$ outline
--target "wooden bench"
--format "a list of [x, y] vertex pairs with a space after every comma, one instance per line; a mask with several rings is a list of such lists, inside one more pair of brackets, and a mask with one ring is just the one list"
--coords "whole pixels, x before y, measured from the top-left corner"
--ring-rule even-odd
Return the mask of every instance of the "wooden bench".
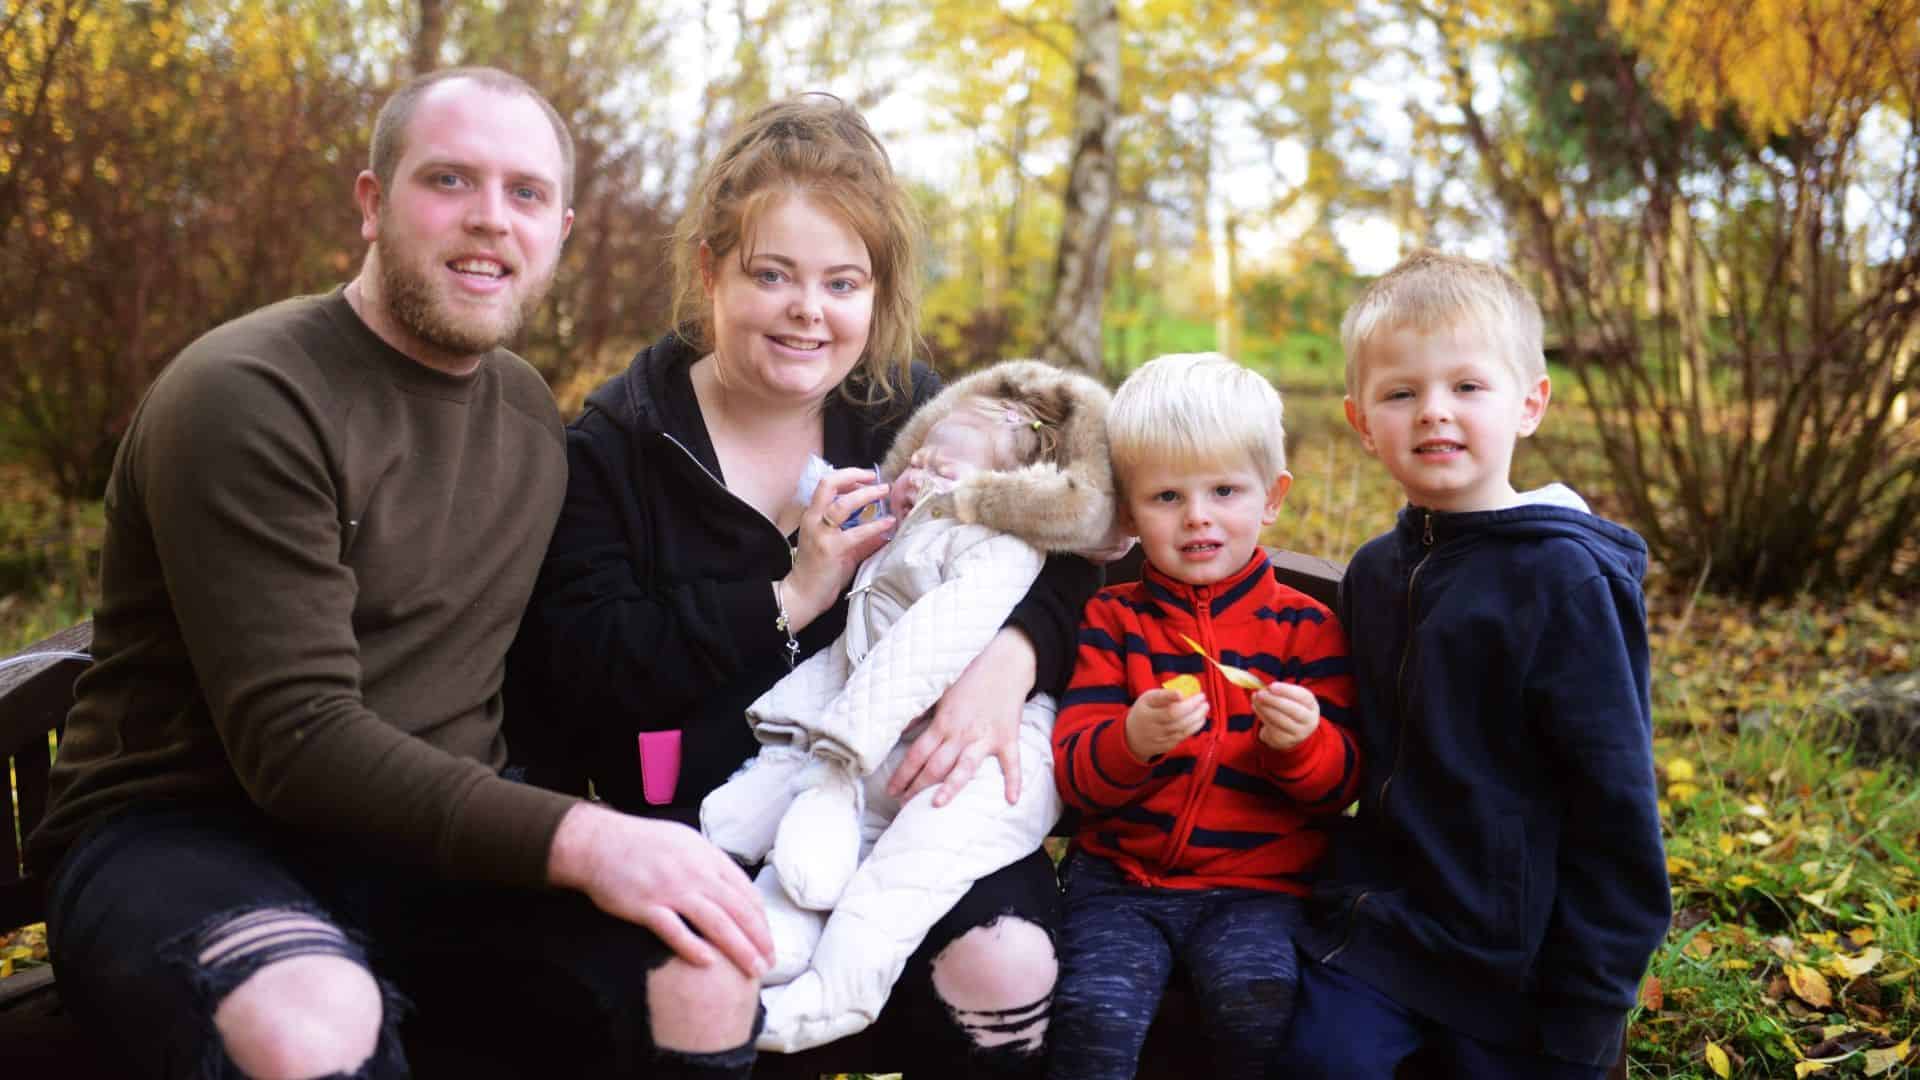
[[[9, 808], [21, 838], [39, 823], [46, 805], [50, 740], [60, 735], [78, 675], [91, 642], [91, 624], [81, 624], [28, 647], [0, 667], [0, 758], [12, 765], [18, 793]], [[66, 1080], [104, 1080], [118, 1075], [101, 1057], [92, 1038], [62, 1009], [52, 968], [38, 966], [0, 981], [0, 1075], [26, 1078], [59, 1076]], [[920, 1059], [911, 1043], [884, 1045], [870, 1031], [803, 1054], [761, 1056], [754, 1075], [794, 1080], [846, 1072], [905, 1071], [911, 1080], [950, 1073], [949, 1066]], [[1208, 1076], [1203, 1028], [1185, 988], [1176, 983], [1169, 991], [1143, 1050], [1139, 1077], [1176, 1079]], [[0, 847], [0, 933], [44, 918], [43, 883], [23, 873], [15, 830], [6, 827]], [[470, 1078], [499, 1075], [498, 1066], [481, 1055], [480, 1049], [435, 1038], [409, 1038], [408, 1050], [418, 1076]], [[1280, 579], [1331, 606], [1340, 571], [1338, 563], [1290, 552], [1269, 550]], [[1138, 575], [1139, 549], [1109, 569], [1109, 580], [1125, 580]], [[1417, 1058], [1400, 1068], [1397, 1080], [1414, 1080], [1431, 1074]], [[1625, 1080], [1624, 1056], [1609, 1076]]]

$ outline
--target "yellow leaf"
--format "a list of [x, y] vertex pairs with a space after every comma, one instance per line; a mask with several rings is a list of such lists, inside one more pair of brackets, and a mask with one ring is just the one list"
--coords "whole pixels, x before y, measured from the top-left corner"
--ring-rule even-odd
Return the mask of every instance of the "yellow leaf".
[[1694, 765], [1685, 758], [1675, 758], [1666, 764], [1666, 774], [1669, 781], [1678, 782], [1694, 781], [1696, 773]]
[[1685, 951], [1698, 958], [1705, 959], [1713, 952], [1714, 945], [1703, 933], [1690, 939], [1685, 947]]
[[1831, 1006], [1833, 1000], [1831, 990], [1824, 976], [1810, 966], [1799, 964], [1791, 964], [1786, 967], [1785, 973], [1793, 993], [1803, 1001], [1817, 1008], [1825, 1008]]
[[1837, 955], [1831, 958], [1828, 963], [1829, 969], [1839, 976], [1849, 979], [1856, 978], [1866, 974], [1879, 964], [1884, 955], [1882, 949], [1876, 946], [1864, 950], [1855, 956]]
[[1190, 697], [1201, 692], [1201, 685], [1198, 679], [1190, 674], [1181, 674], [1168, 679], [1162, 684], [1163, 688], [1175, 691], [1182, 698]]
[[1731, 1074], [1731, 1064], [1727, 1053], [1714, 1042], [1710, 1041], [1706, 1044], [1705, 1052], [1706, 1062], [1716, 1075], [1723, 1078], [1729, 1078]]
[[1744, 874], [1736, 874], [1727, 879], [1727, 884], [1736, 889], [1743, 889], [1756, 883], [1756, 879]]
[[1842, 895], [1851, 875], [1853, 864], [1849, 863], [1840, 873], [1826, 891], [1830, 895], [1837, 899]]
[[1803, 1060], [1795, 1064], [1794, 1070], [1796, 1078], [1801, 1078], [1816, 1073], [1827, 1071], [1828, 1065], [1817, 1061]]
[[1677, 856], [1669, 856], [1667, 860], [1667, 871], [1670, 876], [1678, 876], [1684, 873], [1690, 873], [1697, 869], [1696, 865], [1690, 860]]
[[1872, 928], [1860, 927], [1848, 932], [1848, 938], [1857, 947], [1863, 947], [1875, 940], [1876, 934]]
[[0, 956], [0, 978], [10, 977], [13, 973], [13, 958], [10, 956]]
[[1695, 784], [1684, 782], [1676, 782], [1669, 785], [1667, 792], [1669, 798], [1675, 801], [1684, 802], [1689, 802], [1699, 795], [1699, 789]]
[[1911, 1037], [1894, 1046], [1882, 1049], [1870, 1049], [1864, 1052], [1864, 1075], [1871, 1077], [1887, 1072], [1904, 1060], [1910, 1051]]
[[1717, 838], [1717, 844], [1720, 850], [1724, 854], [1730, 854], [1734, 851], [1735, 845], [1734, 839], [1731, 835], [1725, 834], [1720, 834]]

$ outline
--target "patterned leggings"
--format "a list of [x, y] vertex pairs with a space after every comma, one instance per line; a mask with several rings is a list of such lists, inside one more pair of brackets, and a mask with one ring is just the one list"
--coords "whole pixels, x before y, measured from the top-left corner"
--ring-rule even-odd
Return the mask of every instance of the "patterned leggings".
[[1176, 962], [1184, 968], [1204, 1015], [1213, 1046], [1213, 1077], [1254, 1080], [1266, 1077], [1290, 1018], [1298, 977], [1292, 935], [1304, 916], [1300, 899], [1284, 894], [1233, 888], [1188, 891], [1150, 888], [1129, 883], [1110, 862], [1076, 851], [1065, 866], [1066, 913], [1061, 937], [1060, 972], [1050, 1037], [1049, 1076], [1058, 1080], [1095, 1080], [1133, 1077], [1142, 1044]]

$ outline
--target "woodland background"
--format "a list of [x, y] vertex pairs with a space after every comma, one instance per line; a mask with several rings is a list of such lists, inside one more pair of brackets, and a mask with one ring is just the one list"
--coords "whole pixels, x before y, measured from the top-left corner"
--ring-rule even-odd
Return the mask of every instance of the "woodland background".
[[[1650, 541], [1656, 716], [1678, 913], [1631, 1024], [1632, 1070], [1640, 1076], [1912, 1075], [1920, 937], [1916, 597], [1920, 597], [1920, 421], [1915, 420], [1920, 266], [1920, 0], [1309, 0], [1281, 5], [1159, 0], [740, 0], [646, 4], [621, 0], [8, 0], [0, 22], [0, 643], [9, 650], [88, 615], [100, 528], [99, 494], [132, 406], [168, 358], [206, 329], [264, 303], [346, 281], [362, 254], [350, 192], [380, 99], [414, 71], [460, 63], [498, 63], [548, 91], [578, 140], [577, 221], [552, 299], [520, 344], [567, 409], [666, 326], [669, 233], [695, 169], [732, 122], [765, 101], [811, 88], [835, 91], [868, 112], [918, 197], [929, 228], [925, 354], [948, 374], [1009, 355], [1041, 355], [1117, 378], [1159, 352], [1219, 348], [1269, 373], [1285, 392], [1296, 489], [1270, 541], [1339, 560], [1389, 520], [1399, 496], [1343, 428], [1338, 318], [1359, 285], [1414, 247], [1436, 245], [1502, 260], [1534, 288], [1548, 315], [1555, 407], [1517, 464], [1524, 484], [1564, 478]], [[0, 973], [42, 955], [32, 931], [0, 942]]]

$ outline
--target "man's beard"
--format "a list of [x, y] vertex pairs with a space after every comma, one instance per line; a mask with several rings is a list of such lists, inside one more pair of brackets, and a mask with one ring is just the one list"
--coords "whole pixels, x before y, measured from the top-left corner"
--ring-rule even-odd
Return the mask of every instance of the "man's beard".
[[449, 302], [444, 301], [435, 291], [428, 277], [400, 258], [383, 258], [380, 265], [381, 291], [390, 315], [412, 336], [433, 347], [455, 356], [479, 356], [502, 346], [514, 339], [545, 297], [551, 282], [551, 272], [545, 279], [534, 281], [517, 305], [506, 308], [503, 318], [496, 321], [485, 317], [460, 317]]

